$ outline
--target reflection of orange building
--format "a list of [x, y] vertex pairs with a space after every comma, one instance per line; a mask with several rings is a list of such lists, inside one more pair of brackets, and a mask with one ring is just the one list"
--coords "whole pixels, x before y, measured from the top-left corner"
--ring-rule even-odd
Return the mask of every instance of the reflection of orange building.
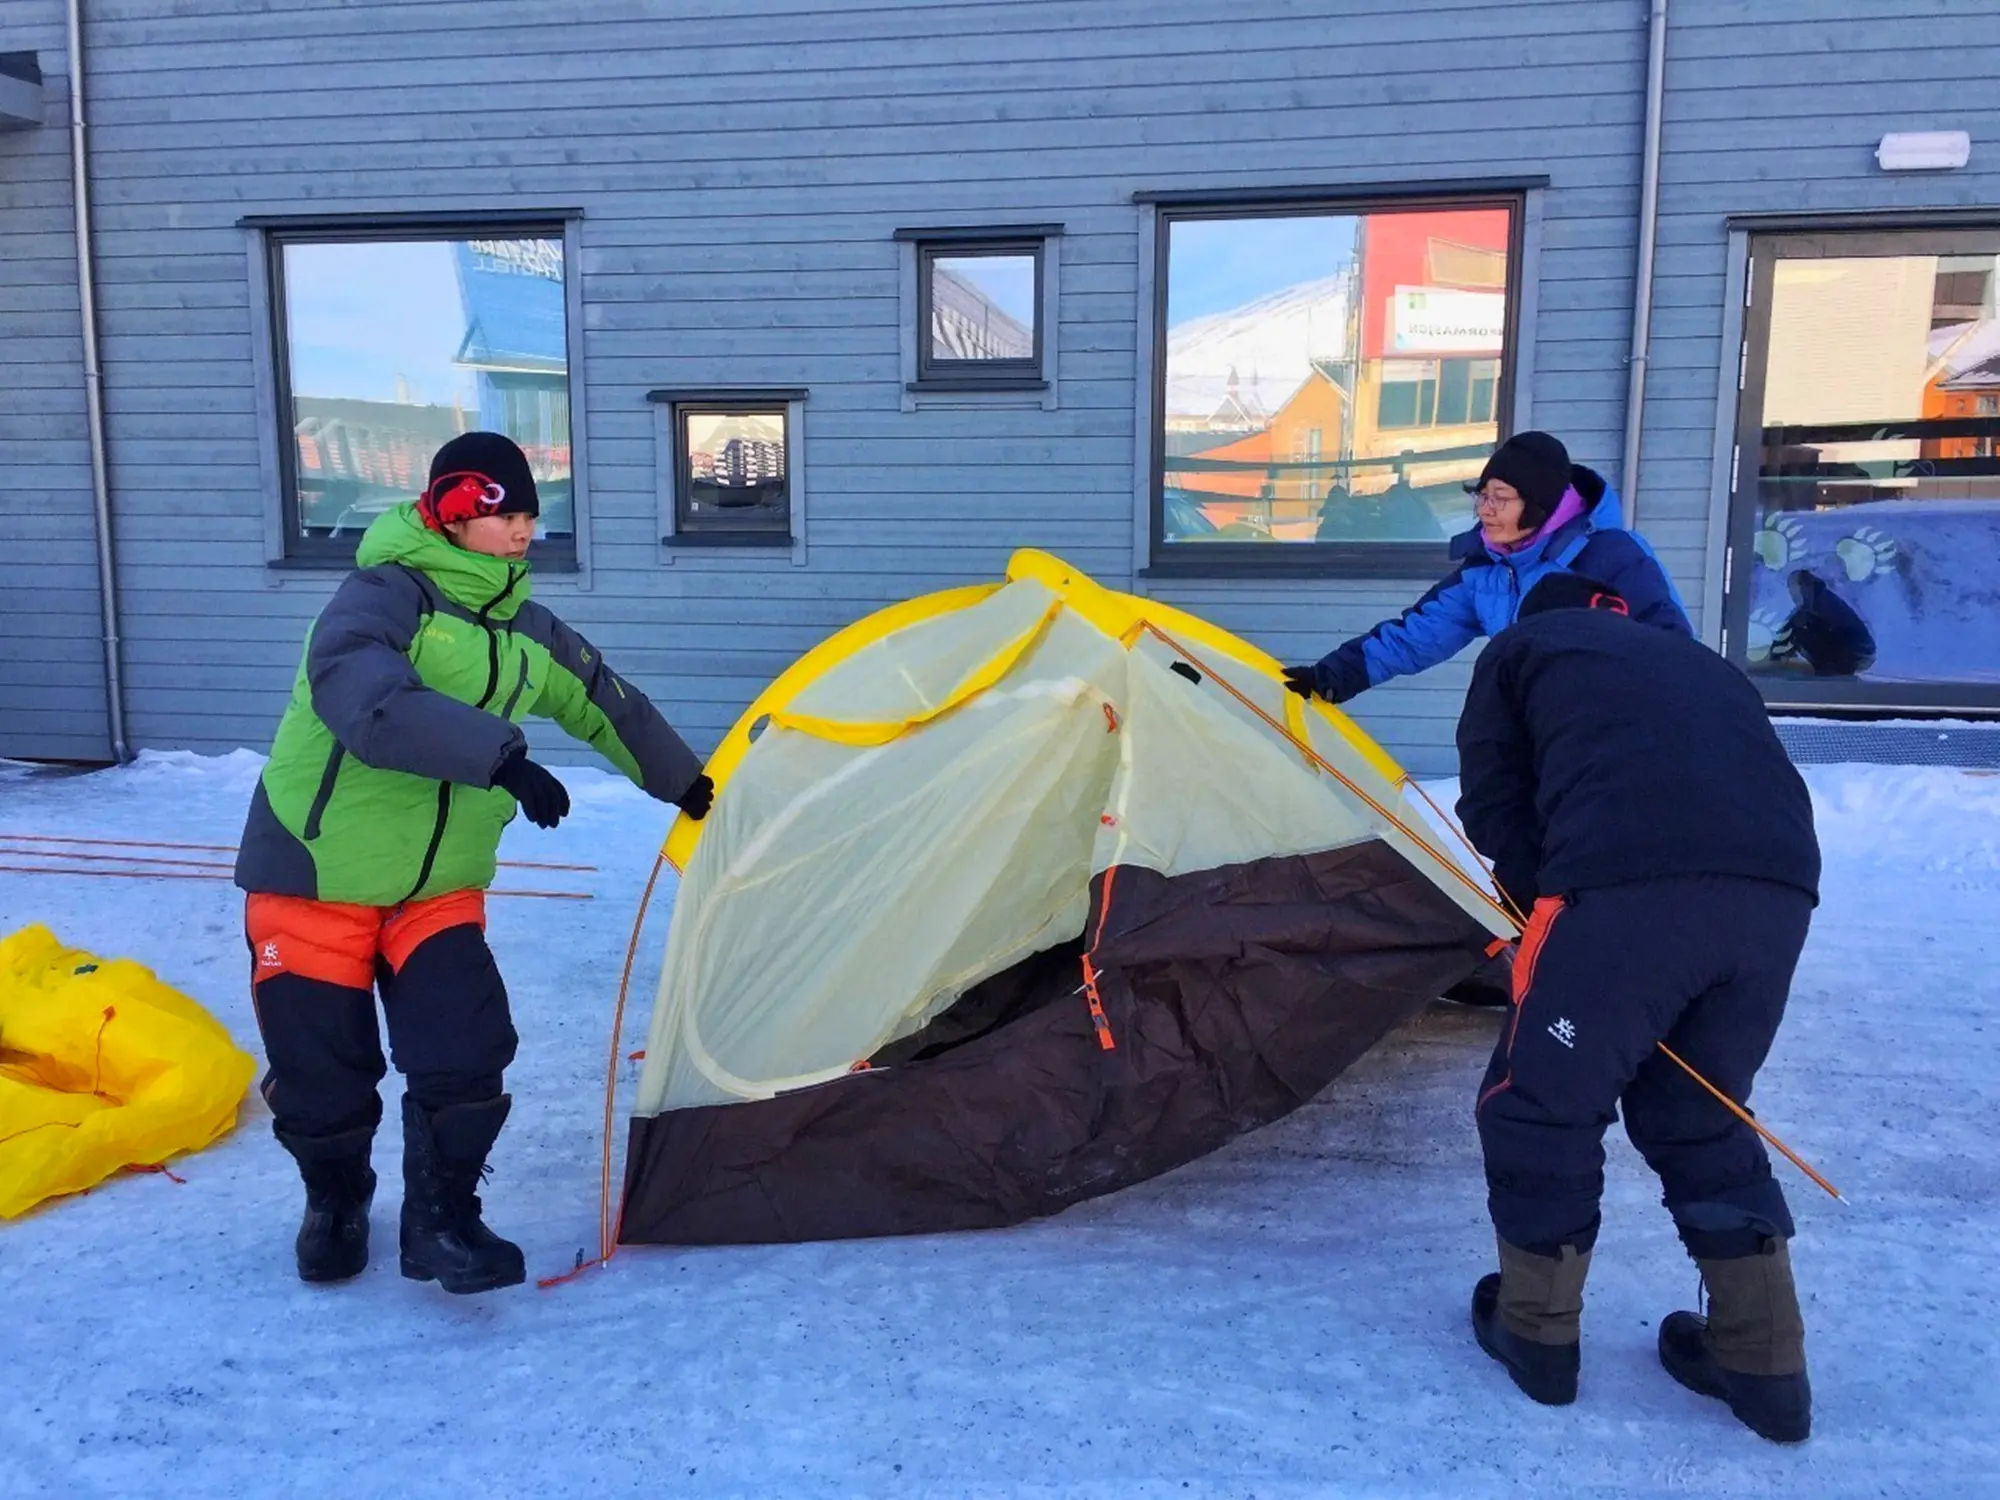
[[[1324, 369], [1317, 368], [1261, 430], [1231, 443], [1203, 451], [1200, 458], [1272, 466], [1263, 474], [1249, 469], [1205, 474], [1200, 483], [1204, 494], [1293, 501], [1310, 501], [1316, 506], [1336, 476], [1331, 469], [1323, 474], [1291, 466], [1329, 462], [1338, 454], [1345, 395]], [[1219, 525], [1239, 518], [1243, 507], [1223, 505], [1203, 507]]]
[[[1921, 415], [1926, 419], [1986, 419], [2000, 421], [2000, 319], [1985, 319], [1967, 326], [1934, 332], [1933, 341], [1943, 345], [1936, 369], [1924, 386]], [[1991, 433], [1923, 440], [1920, 453], [1926, 459], [1973, 459], [2000, 456], [2000, 434]]]
[[[1342, 460], [1394, 459], [1406, 454], [1489, 446], [1497, 438], [1500, 373], [1504, 342], [1511, 220], [1506, 209], [1389, 211], [1368, 215], [1359, 234], [1358, 305], [1343, 358], [1314, 360], [1313, 371], [1260, 430], [1192, 455], [1201, 460], [1245, 465], [1240, 469], [1188, 471], [1181, 483], [1217, 528], [1241, 526], [1276, 537], [1313, 538], [1323, 505], [1337, 491], [1379, 495], [1397, 480], [1396, 466], [1350, 468]], [[1418, 489], [1450, 485], [1476, 476], [1485, 455], [1404, 465], [1403, 482]]]

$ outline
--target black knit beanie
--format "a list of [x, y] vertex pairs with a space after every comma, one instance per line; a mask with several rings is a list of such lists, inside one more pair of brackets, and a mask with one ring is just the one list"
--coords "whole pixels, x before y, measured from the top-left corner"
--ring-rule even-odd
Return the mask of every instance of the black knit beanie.
[[1562, 442], [1546, 432], [1530, 431], [1511, 436], [1494, 451], [1472, 489], [1481, 491], [1490, 479], [1498, 479], [1512, 486], [1521, 496], [1523, 503], [1522, 528], [1535, 530], [1551, 517], [1571, 482], [1571, 460]]
[[444, 443], [432, 460], [428, 485], [418, 503], [419, 515], [432, 530], [480, 516], [516, 513], [539, 516], [538, 491], [525, 454], [512, 440], [499, 433], [477, 431], [465, 433]]

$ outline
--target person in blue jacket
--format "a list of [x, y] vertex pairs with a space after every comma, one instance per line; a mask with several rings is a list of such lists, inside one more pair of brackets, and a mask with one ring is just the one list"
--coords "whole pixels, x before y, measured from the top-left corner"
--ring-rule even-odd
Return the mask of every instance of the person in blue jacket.
[[1385, 621], [1311, 665], [1285, 668], [1286, 684], [1294, 692], [1338, 704], [1395, 677], [1417, 673], [1448, 660], [1480, 636], [1494, 636], [1514, 622], [1522, 600], [1539, 580], [1556, 572], [1577, 572], [1605, 582], [1627, 603], [1632, 619], [1692, 636], [1692, 629], [1677, 593], [1650, 548], [1637, 534], [1622, 528], [1618, 495], [1596, 471], [1572, 463], [1564, 445], [1549, 433], [1530, 431], [1511, 437], [1495, 450], [1471, 491], [1477, 498], [1478, 526], [1453, 540], [1450, 551], [1458, 566], [1397, 619]]

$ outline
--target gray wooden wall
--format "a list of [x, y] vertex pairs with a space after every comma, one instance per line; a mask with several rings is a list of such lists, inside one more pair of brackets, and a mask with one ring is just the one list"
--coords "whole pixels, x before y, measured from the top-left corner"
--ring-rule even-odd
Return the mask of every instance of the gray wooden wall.
[[0, 755], [100, 761], [110, 754], [104, 675], [74, 239], [62, 6], [0, 2], [0, 51], [34, 51], [45, 74], [43, 127], [0, 133]]
[[[1218, 7], [1209, 0], [701, 0], [553, 5], [525, 0], [86, 0], [107, 387], [133, 743], [215, 750], [268, 743], [303, 633], [334, 579], [267, 570], [254, 360], [245, 214], [579, 207], [592, 543], [587, 577], [537, 587], [705, 744], [796, 654], [873, 607], [922, 590], [995, 576], [1016, 545], [1040, 545], [1123, 587], [1146, 556], [1133, 517], [1141, 226], [1135, 190], [1546, 174], [1531, 392], [1535, 422], [1563, 435], [1579, 459], [1615, 471], [1622, 425], [1641, 131], [1645, 6], [1642, 0], [1316, 0]], [[1674, 12], [1655, 357], [1639, 517], [1693, 605], [1705, 573], [1727, 215], [1736, 211], [2000, 201], [2000, 11], [1987, 0], [1678, 0]], [[0, 359], [19, 394], [0, 414], [0, 621], [29, 647], [0, 650], [0, 754], [102, 755], [104, 738], [70, 237], [59, 0], [0, 0], [3, 46], [37, 48], [50, 78], [50, 127], [0, 138]], [[896, 227], [1012, 220], [1063, 222], [1058, 411], [900, 410]], [[660, 566], [654, 531], [656, 443], [646, 390], [717, 383], [808, 387], [809, 561], [684, 556]], [[1295, 659], [1311, 658], [1415, 597], [1421, 583], [1163, 583], [1158, 591]], [[1463, 666], [1367, 695], [1357, 715], [1417, 770], [1447, 770]], [[1940, 179], [1885, 178], [1869, 155], [1884, 129], [1969, 128], [1975, 167]]]

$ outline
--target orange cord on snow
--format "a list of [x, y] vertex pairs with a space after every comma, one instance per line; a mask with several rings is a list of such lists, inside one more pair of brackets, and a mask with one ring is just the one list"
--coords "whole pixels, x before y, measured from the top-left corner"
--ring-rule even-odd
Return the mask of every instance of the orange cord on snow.
[[[1420, 846], [1429, 841], [1324, 758], [1308, 743], [1271, 715], [1186, 648], [1151, 622], [1145, 621], [1143, 627], [1205, 676], [1210, 678], [1295, 748], [1314, 765], [1329, 774], [1380, 817]], [[1517, 913], [1512, 913], [1455, 863], [1447, 862], [1447, 867], [1488, 907], [1519, 928], [1522, 924]]]
[[[233, 875], [198, 871], [77, 868], [46, 866], [0, 864], [0, 873], [79, 877], [169, 880], [230, 881]], [[588, 901], [596, 899], [590, 893], [552, 890], [490, 889], [485, 894], [496, 898], [550, 899]], [[42, 857], [16, 852], [15, 857]], [[218, 865], [215, 870], [226, 870], [233, 867]], [[66, 856], [53, 855], [49, 858], [61, 858]]]
[[[0, 842], [57, 845], [227, 853], [237, 853], [237, 847], [213, 844], [75, 837], [0, 832]], [[500, 860], [500, 867], [596, 873], [598, 867], [591, 865]], [[0, 851], [19, 854], [26, 853], [31, 857], [83, 857], [70, 855], [62, 851], [46, 856], [37, 851]], [[150, 860], [138, 855], [130, 857], [134, 863], [177, 863], [173, 861]]]
[[548, 1289], [575, 1279], [587, 1270], [608, 1264], [615, 1252], [611, 1205], [613, 1141], [615, 1122], [615, 1096], [624, 1015], [636, 956], [647, 912], [667, 857], [662, 849], [649, 876], [635, 918], [617, 994], [605, 1086], [600, 1209], [600, 1256], [594, 1261], [586, 1261], [579, 1252], [577, 1263], [567, 1272], [538, 1280], [538, 1288]]

